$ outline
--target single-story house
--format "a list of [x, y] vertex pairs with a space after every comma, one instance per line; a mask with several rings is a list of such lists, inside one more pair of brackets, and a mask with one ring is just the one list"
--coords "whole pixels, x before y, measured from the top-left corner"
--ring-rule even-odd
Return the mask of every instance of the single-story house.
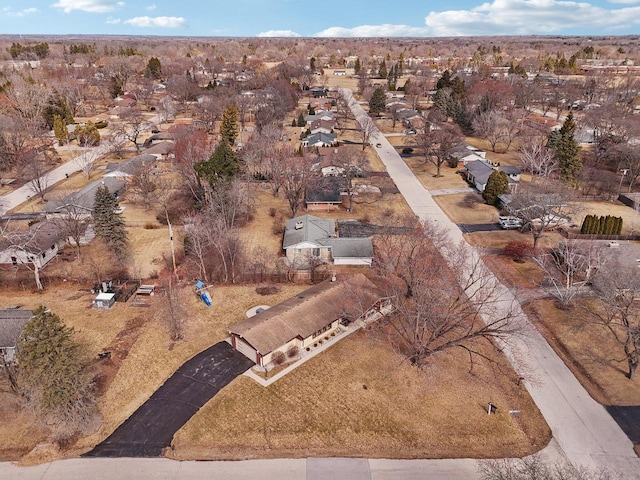
[[465, 164], [466, 176], [467, 180], [474, 185], [479, 192], [483, 192], [490, 176], [495, 170], [502, 171], [506, 173], [509, 180], [509, 186], [512, 191], [515, 191], [520, 180], [520, 175], [521, 171], [519, 167], [515, 166], [508, 166], [492, 165], [485, 160], [475, 160]]
[[[79, 191], [74, 192], [59, 200], [49, 200], [45, 205], [44, 210], [47, 217], [64, 215], [66, 211], [78, 209], [86, 211], [86, 215], [91, 215], [95, 200], [95, 195], [98, 188], [103, 185], [107, 187], [111, 193], [117, 196], [123, 192], [125, 188], [125, 183], [124, 179], [115, 177], [104, 177], [93, 182]], [[119, 168], [114, 167], [115, 169], [120, 170]], [[131, 173], [126, 170], [125, 173]]]
[[311, 147], [329, 147], [334, 146], [337, 142], [337, 135], [330, 133], [326, 133], [318, 132], [320, 133], [311, 134], [303, 138], [301, 142], [302, 147], [306, 148]]
[[309, 93], [315, 98], [320, 98], [327, 97], [329, 91], [325, 88], [310, 88]]
[[358, 320], [373, 321], [391, 312], [393, 308], [388, 298], [383, 298], [371, 281], [362, 274], [350, 275], [339, 275], [333, 279], [326, 280], [252, 317], [230, 327], [229, 332], [232, 346], [260, 366], [267, 368], [273, 364], [274, 356], [278, 354], [292, 356], [292, 352], [301, 351], [312, 346], [336, 331], [340, 324]]
[[316, 259], [321, 262], [342, 265], [364, 265], [371, 266], [373, 257], [373, 248], [371, 238], [367, 237], [359, 238], [338, 238], [335, 221], [331, 219], [324, 219], [309, 214], [297, 217], [288, 221], [285, 227], [283, 242], [283, 248], [287, 261], [292, 265], [302, 268], [307, 267], [311, 259]]
[[344, 70], [335, 70], [333, 73], [334, 76], [346, 76], [346, 71]]
[[330, 134], [332, 133], [335, 126], [335, 121], [333, 120], [318, 119], [311, 123], [309, 127], [311, 134], [321, 133]]
[[17, 349], [18, 339], [28, 321], [33, 317], [33, 313], [29, 310], [17, 308], [8, 308], [0, 310], [0, 354], [7, 364], [13, 363]]
[[106, 167], [106, 172], [110, 173], [116, 171], [124, 172], [129, 175], [136, 175], [140, 169], [146, 166], [154, 164], [157, 158], [154, 154], [148, 154], [146, 152], [129, 159], [119, 162], [109, 162]]
[[[335, 175], [327, 175], [329, 176], [316, 178], [308, 186], [305, 193], [305, 204], [307, 211], [322, 210], [326, 211], [337, 210], [341, 207], [343, 200], [343, 194], [345, 191], [345, 178]], [[340, 167], [335, 167], [336, 174]]]
[[474, 147], [470, 145], [465, 142], [461, 142], [461, 143], [455, 146], [449, 153], [450, 156], [458, 160], [458, 166], [465, 166], [469, 163], [477, 160], [482, 161], [486, 161], [486, 152], [480, 149]]
[[335, 116], [333, 111], [327, 110], [315, 110], [315, 114], [311, 114], [307, 115], [306, 122], [308, 126], [315, 121], [322, 119], [328, 121], [335, 121]]
[[44, 221], [33, 225], [27, 230], [17, 235], [11, 239], [4, 239], [0, 244], [0, 264], [10, 264], [16, 266], [22, 264], [35, 264], [39, 269], [44, 267], [48, 263], [56, 256], [58, 252], [66, 243], [66, 236], [54, 222]]

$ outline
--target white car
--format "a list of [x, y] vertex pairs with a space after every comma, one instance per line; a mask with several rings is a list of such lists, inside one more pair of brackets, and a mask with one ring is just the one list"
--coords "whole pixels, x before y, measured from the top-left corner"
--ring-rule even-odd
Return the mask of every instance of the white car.
[[500, 216], [498, 222], [503, 229], [520, 229], [523, 225], [522, 219], [517, 217], [509, 216]]

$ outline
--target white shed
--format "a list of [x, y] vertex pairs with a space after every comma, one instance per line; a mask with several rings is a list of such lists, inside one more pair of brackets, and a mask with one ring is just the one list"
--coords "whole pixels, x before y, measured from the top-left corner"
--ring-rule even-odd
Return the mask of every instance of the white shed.
[[108, 293], [100, 292], [95, 298], [93, 302], [93, 308], [109, 309], [114, 305], [115, 301], [115, 293]]

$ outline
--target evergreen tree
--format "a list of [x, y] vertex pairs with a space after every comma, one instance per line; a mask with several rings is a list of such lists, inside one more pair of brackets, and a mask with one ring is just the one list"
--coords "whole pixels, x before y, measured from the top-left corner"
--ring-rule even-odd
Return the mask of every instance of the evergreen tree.
[[122, 263], [126, 261], [129, 251], [128, 237], [125, 225], [120, 209], [118, 201], [105, 185], [100, 185], [96, 191], [92, 215], [95, 234], [104, 244], [107, 249]]
[[34, 316], [26, 325], [18, 341], [19, 384], [28, 402], [32, 406], [43, 421], [59, 430], [65, 430], [70, 434], [80, 431], [89, 421], [95, 412], [95, 405], [92, 393], [92, 384], [86, 370], [86, 365], [81, 345], [73, 340], [73, 329], [65, 326], [58, 316], [41, 306], [33, 312]]
[[149, 78], [156, 79], [161, 78], [162, 74], [161, 64], [160, 60], [156, 57], [151, 57], [148, 62], [145, 72], [145, 76]]
[[220, 129], [220, 133], [221, 139], [231, 145], [233, 145], [239, 133], [238, 120], [239, 114], [237, 106], [234, 104], [230, 104], [225, 109], [223, 113]]
[[360, 75], [362, 66], [361, 67], [361, 63], [359, 57], [357, 57], [355, 61], [354, 68], [354, 74], [356, 75]]
[[559, 130], [551, 132], [548, 139], [548, 147], [554, 151], [558, 162], [561, 178], [573, 185], [575, 185], [582, 166], [582, 162], [580, 152], [580, 147], [575, 137], [576, 125], [573, 118], [573, 113], [570, 112], [562, 126]]
[[54, 134], [60, 145], [64, 145], [68, 143], [68, 134], [65, 122], [61, 116], [56, 114], [53, 120], [53, 126]]
[[300, 112], [297, 121], [297, 125], [298, 127], [302, 127], [306, 126], [306, 121], [304, 116], [302, 112]]
[[372, 114], [378, 115], [385, 110], [386, 106], [386, 98], [385, 91], [381, 87], [377, 87], [374, 91], [371, 98], [369, 102], [369, 113]]
[[84, 125], [79, 125], [75, 127], [74, 133], [79, 146], [96, 146], [100, 144], [100, 134], [95, 124], [91, 122], [88, 122]]
[[509, 187], [507, 174], [504, 171], [494, 170], [489, 177], [483, 193], [483, 197], [488, 204], [493, 205], [497, 204], [499, 195], [509, 192]]
[[387, 67], [386, 66], [386, 62], [383, 60], [380, 64], [378, 71], [378, 77], [381, 78], [386, 79], [388, 75]]
[[236, 152], [232, 150], [227, 142], [221, 141], [216, 148], [207, 161], [198, 162], [194, 166], [195, 171], [200, 178], [206, 181], [214, 188], [219, 182], [228, 180], [234, 177], [240, 170], [240, 163]]

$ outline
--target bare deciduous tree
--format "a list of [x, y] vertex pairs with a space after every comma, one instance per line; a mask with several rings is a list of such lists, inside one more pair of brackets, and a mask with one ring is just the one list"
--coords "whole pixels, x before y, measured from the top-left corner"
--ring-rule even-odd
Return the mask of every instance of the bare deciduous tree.
[[557, 170], [557, 161], [554, 152], [546, 147], [542, 142], [537, 141], [533, 141], [522, 147], [519, 156], [525, 170], [529, 172], [533, 175], [545, 178], [548, 177]]
[[547, 252], [541, 252], [533, 259], [541, 268], [545, 275], [545, 283], [551, 288], [551, 293], [558, 301], [562, 307], [568, 308], [572, 305], [574, 300], [580, 293], [580, 288], [592, 280], [594, 275], [604, 266], [605, 259], [601, 247], [594, 243], [575, 240], [561, 242], [557, 249]]
[[425, 163], [432, 163], [436, 168], [436, 172], [435, 177], [440, 177], [441, 166], [449, 160], [452, 149], [464, 139], [460, 128], [456, 125], [445, 123], [439, 123], [435, 125], [426, 123], [424, 128], [420, 129], [414, 137], [413, 141], [423, 154], [425, 159]]
[[292, 218], [294, 217], [298, 209], [303, 204], [306, 189], [313, 177], [310, 167], [307, 161], [304, 157], [289, 157], [283, 160], [284, 164], [284, 176], [282, 180], [281, 188], [291, 210]]
[[479, 462], [478, 470], [483, 480], [622, 480], [617, 476], [605, 470], [591, 470], [579, 467], [575, 467], [568, 463], [548, 463], [539, 453], [531, 456], [518, 459], [509, 459], [483, 460]]
[[640, 270], [636, 264], [622, 264], [618, 261], [610, 261], [594, 280], [594, 290], [596, 294], [595, 305], [585, 309], [584, 320], [597, 324], [605, 328], [613, 339], [621, 346], [625, 356], [621, 361], [625, 362], [628, 368], [627, 375], [629, 379], [633, 379], [640, 360]]
[[385, 323], [392, 345], [414, 365], [424, 367], [431, 356], [458, 348], [468, 353], [471, 368], [479, 358], [492, 362], [483, 347], [483, 343], [493, 349], [492, 341], [499, 339], [505, 340], [522, 329], [511, 307], [502, 302], [500, 284], [486, 268], [478, 256], [471, 253], [466, 246], [449, 246], [442, 231], [435, 224], [418, 225], [410, 235], [383, 236], [376, 245], [376, 260], [377, 272], [387, 295], [391, 298], [396, 311]]
[[144, 115], [137, 108], [129, 108], [119, 115], [121, 122], [113, 127], [114, 129], [120, 137], [133, 143], [137, 151], [139, 151], [140, 147], [138, 140], [140, 136], [148, 126], [148, 123]]
[[184, 300], [184, 292], [170, 277], [168, 281], [164, 286], [165, 293], [162, 299], [162, 306], [163, 314], [171, 340], [176, 341], [184, 338], [184, 333], [183, 335], [185, 320], [187, 317], [187, 313]]
[[363, 117], [357, 120], [357, 129], [362, 140], [362, 150], [366, 150], [365, 149], [370, 143], [370, 139], [372, 135], [376, 132], [377, 128], [371, 118], [367, 117]]

